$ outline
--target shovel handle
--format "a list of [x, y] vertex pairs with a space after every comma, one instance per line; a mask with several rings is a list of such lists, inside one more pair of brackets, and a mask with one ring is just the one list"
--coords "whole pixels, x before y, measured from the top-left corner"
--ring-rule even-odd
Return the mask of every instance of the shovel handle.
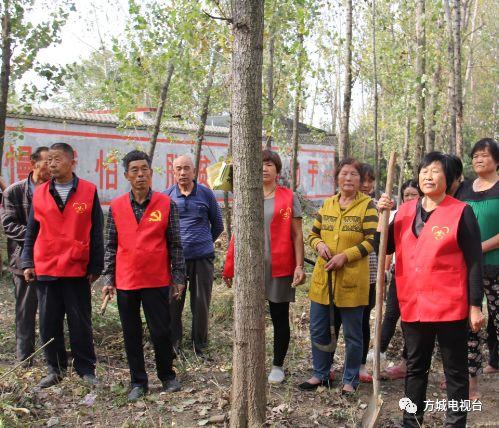
[[101, 315], [104, 315], [105, 313], [106, 308], [108, 303], [110, 299], [110, 295], [108, 294], [107, 293], [103, 299], [103, 301], [101, 307]]
[[[389, 220], [390, 213], [389, 210], [384, 210], [381, 215], [381, 227], [380, 242], [378, 256], [377, 278], [376, 285], [375, 325], [373, 373], [373, 393], [374, 397], [378, 397], [380, 390], [380, 358], [381, 330], [382, 315], [383, 295], [383, 291], [385, 284], [385, 272], [384, 270], [388, 238]], [[390, 156], [387, 173], [387, 177], [385, 193], [389, 195], [392, 193], [396, 163], [396, 152], [392, 151]]]

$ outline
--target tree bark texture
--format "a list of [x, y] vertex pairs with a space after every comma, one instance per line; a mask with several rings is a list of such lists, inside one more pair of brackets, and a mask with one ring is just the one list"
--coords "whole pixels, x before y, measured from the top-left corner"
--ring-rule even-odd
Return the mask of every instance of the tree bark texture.
[[[229, 203], [229, 193], [226, 191], [224, 191], [224, 201], [225, 213], [224, 211], [225, 219], [225, 223], [228, 242], [229, 242], [232, 236], [232, 211], [231, 207]], [[232, 159], [232, 113], [229, 113], [229, 125], [228, 146], [227, 159]]]
[[170, 84], [171, 80], [174, 70], [174, 65], [173, 60], [170, 60], [168, 64], [166, 77], [164, 82], [161, 88], [160, 98], [154, 124], [153, 131], [151, 135], [150, 141], [149, 156], [152, 162], [154, 156], [157, 140], [160, 130], [162, 118]]
[[411, 123], [411, 113], [410, 108], [409, 97], [407, 97], [406, 102], [406, 117], [405, 122], [404, 143], [402, 151], [402, 155], [400, 161], [400, 170], [398, 186], [398, 204], [402, 204], [402, 186], [405, 180], [404, 171], [405, 173], [405, 166], [408, 158], [409, 150], [410, 137]]
[[[435, 130], [438, 107], [438, 101], [441, 90], [441, 71], [442, 67], [439, 55], [436, 59], [435, 69], [432, 76], [432, 84], [429, 102], [428, 115], [426, 134], [426, 154], [435, 150], [435, 146], [436, 134]], [[437, 37], [436, 44], [436, 51], [440, 53], [441, 45], [441, 39]], [[443, 28], [442, 20], [440, 18], [437, 22], [437, 27], [440, 33]]]
[[263, 0], [232, 0], [232, 72], [231, 109], [233, 117], [234, 204], [235, 270], [233, 369], [232, 381], [230, 426], [234, 428], [247, 427], [261, 427], [265, 424], [266, 398], [265, 347], [265, 298], [263, 262], [264, 258], [262, 168], [262, 115], [261, 111], [262, 95], [263, 25]]
[[352, 78], [352, 0], [345, 0], [346, 18], [346, 34], [344, 58], [345, 75], [344, 82], [343, 106], [340, 124], [339, 155], [340, 160], [349, 156], [350, 152], [349, 129], [350, 110], [351, 104]]
[[216, 48], [215, 48], [212, 53], [208, 75], [205, 89], [204, 90], [204, 97], [201, 109], [200, 116], [200, 121], [199, 126], [197, 132], [195, 152], [195, 177], [197, 181], [199, 171], [199, 167], [205, 131], [206, 123], [209, 111], [210, 98], [213, 85], [215, 71], [216, 69], [218, 52]]
[[266, 75], [267, 85], [267, 112], [269, 120], [269, 124], [266, 133], [266, 147], [271, 150], [273, 139], [273, 126], [274, 94], [274, 68], [275, 46], [275, 36], [271, 27], [270, 31], [271, 31], [269, 38], [269, 62]]
[[449, 153], [456, 154], [456, 124], [455, 95], [456, 97], [455, 88], [456, 85], [455, 80], [455, 73], [454, 69], [455, 65], [454, 54], [455, 54], [453, 30], [452, 18], [449, 0], [443, 0], [444, 11], [448, 36], [448, 45], [447, 49], [448, 53], [449, 77], [448, 88], [448, 109], [450, 121]]
[[417, 0], [416, 5], [416, 42], [417, 46], [416, 57], [416, 65], [415, 69], [417, 82], [416, 87], [416, 117], [415, 146], [414, 173], [417, 174], [417, 167], [422, 157], [425, 146], [425, 82], [424, 80], [426, 63], [425, 62], [426, 47], [425, 26], [425, 0]]
[[5, 137], [6, 121], [9, 91], [11, 67], [12, 48], [11, 45], [12, 41], [11, 36], [11, 21], [9, 11], [9, 0], [4, 0], [3, 4], [4, 14], [2, 17], [2, 60], [0, 76], [0, 176], [2, 172]]
[[471, 20], [471, 32], [469, 40], [469, 50], [467, 62], [463, 87], [463, 104], [466, 100], [468, 85], [470, 88], [470, 92], [473, 93], [472, 77], [472, 71], [474, 64], [474, 37], [476, 30], [476, 26], [478, 7], [478, 0], [475, 0], [474, 8], [473, 13]]
[[375, 160], [375, 193], [376, 197], [380, 197], [380, 156], [378, 142], [378, 83], [377, 68], [376, 45], [376, 0], [373, 0], [372, 7], [372, 32], [373, 54], [373, 77], [374, 81], [373, 102], [374, 111], [373, 112], [373, 128], [374, 138]]
[[463, 126], [463, 109], [462, 86], [462, 77], [461, 64], [462, 60], [461, 43], [461, 0], [453, 0], [453, 20], [454, 24], [453, 27], [454, 49], [454, 70], [455, 76], [454, 80], [455, 84], [455, 103], [456, 125], [456, 155], [462, 159], [464, 151]]
[[296, 87], [292, 134], [292, 145], [291, 168], [291, 187], [293, 191], [296, 191], [298, 182], [297, 178], [298, 168], [299, 131], [300, 114], [302, 91], [302, 78], [303, 80], [302, 72], [303, 52], [304, 46], [303, 48], [304, 39], [303, 34], [298, 34], [298, 40], [299, 50], [297, 60]]

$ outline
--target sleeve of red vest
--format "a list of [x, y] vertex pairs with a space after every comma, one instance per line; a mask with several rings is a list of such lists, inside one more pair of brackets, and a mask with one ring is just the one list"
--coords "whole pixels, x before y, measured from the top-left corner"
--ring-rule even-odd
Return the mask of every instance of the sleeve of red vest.
[[223, 277], [226, 278], [233, 278], [234, 276], [234, 236], [232, 236], [229, 245], [226, 257], [223, 273]]

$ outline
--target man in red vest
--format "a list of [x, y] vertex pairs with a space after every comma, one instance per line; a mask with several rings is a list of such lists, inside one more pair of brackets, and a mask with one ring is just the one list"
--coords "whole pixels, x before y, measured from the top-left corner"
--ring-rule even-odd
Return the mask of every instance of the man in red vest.
[[36, 188], [28, 221], [21, 263], [26, 281], [31, 283], [36, 280], [39, 305], [40, 333], [43, 344], [55, 338], [44, 350], [49, 373], [40, 383], [39, 387], [46, 388], [59, 383], [64, 375], [68, 364], [63, 332], [64, 318], [67, 317], [72, 355], [75, 369], [78, 375], [91, 385], [96, 385], [95, 370], [96, 359], [94, 350], [91, 317], [91, 285], [99, 276], [103, 268], [104, 257], [103, 234], [103, 215], [95, 185], [76, 176], [73, 172], [75, 165], [74, 152], [71, 146], [65, 143], [56, 143], [51, 146], [48, 155], [48, 163], [52, 179]]
[[117, 300], [131, 378], [131, 390], [128, 396], [129, 401], [136, 401], [148, 391], [148, 379], [145, 367], [142, 338], [142, 323], [139, 309], [142, 306], [155, 352], [157, 374], [162, 383], [164, 391], [175, 392], [181, 390], [173, 369], [173, 348], [170, 331], [170, 314], [169, 303], [170, 299], [179, 299], [185, 287], [185, 264], [181, 243], [178, 211], [175, 204], [168, 196], [151, 190], [152, 178], [151, 160], [146, 153], [134, 149], [123, 158], [124, 175], [131, 185], [131, 191], [113, 200], [107, 216], [105, 264], [104, 276], [106, 285], [103, 289], [103, 295], [113, 296], [117, 289]]

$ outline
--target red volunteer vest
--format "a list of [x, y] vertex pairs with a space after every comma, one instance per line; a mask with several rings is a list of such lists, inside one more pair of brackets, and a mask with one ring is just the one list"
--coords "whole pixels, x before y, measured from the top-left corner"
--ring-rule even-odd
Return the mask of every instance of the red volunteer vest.
[[[270, 226], [272, 270], [272, 277], [284, 277], [293, 275], [295, 267], [295, 257], [294, 248], [291, 236], [291, 229], [293, 209], [293, 192], [289, 189], [278, 186], [275, 193], [274, 208], [274, 214]], [[234, 237], [232, 237], [229, 245], [224, 268], [223, 276], [230, 278], [234, 277]]]
[[53, 197], [49, 191], [50, 181], [39, 186], [34, 192], [33, 201], [34, 216], [40, 225], [39, 233], [34, 244], [34, 262], [36, 274], [40, 276], [71, 277], [82, 277], [86, 275], [89, 259], [90, 233], [92, 225], [92, 211], [96, 187], [91, 183], [85, 180], [79, 179], [76, 191], [68, 198], [63, 212], [60, 211]]
[[395, 270], [397, 295], [399, 302], [402, 320], [406, 322], [432, 322], [461, 320], [467, 318], [469, 309], [468, 304], [467, 267], [457, 239], [457, 230], [461, 216], [466, 204], [447, 195], [424, 226], [418, 239], [413, 233], [412, 226], [416, 213], [417, 200], [402, 204], [395, 217], [394, 232], [396, 251], [396, 261]]
[[116, 288], [123, 290], [132, 290], [146, 288], [154, 288], [167, 286], [171, 284], [170, 264], [166, 239], [166, 231], [169, 223], [170, 205], [170, 197], [154, 191], [148, 206], [138, 225], [130, 200], [130, 194], [127, 193], [113, 200], [111, 204], [112, 213], [118, 235], [118, 246], [116, 258], [116, 269], [115, 280]]

